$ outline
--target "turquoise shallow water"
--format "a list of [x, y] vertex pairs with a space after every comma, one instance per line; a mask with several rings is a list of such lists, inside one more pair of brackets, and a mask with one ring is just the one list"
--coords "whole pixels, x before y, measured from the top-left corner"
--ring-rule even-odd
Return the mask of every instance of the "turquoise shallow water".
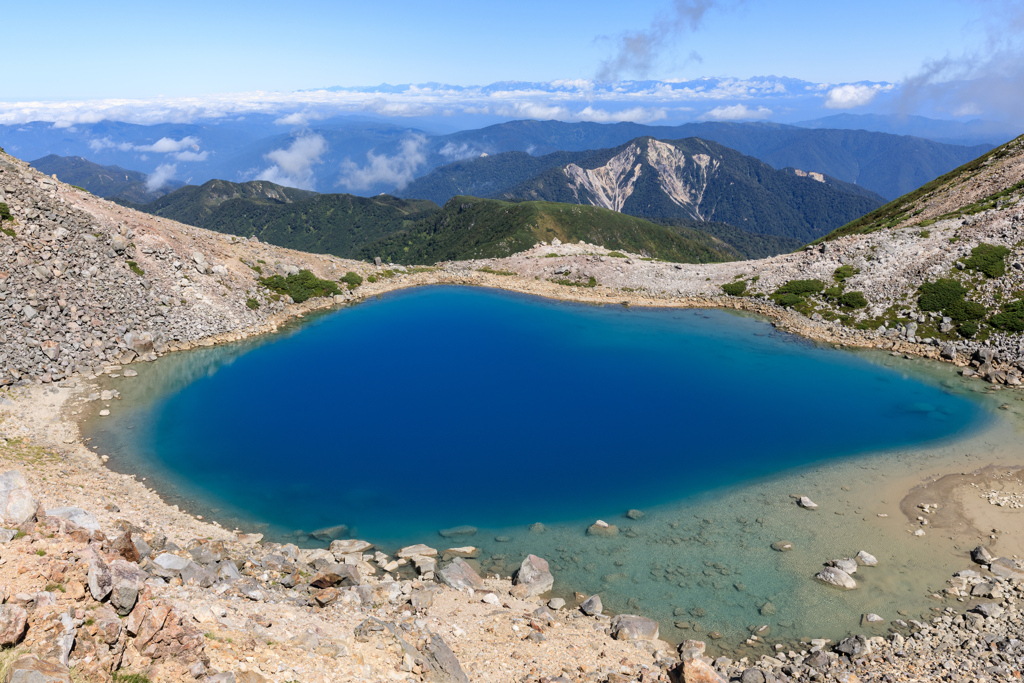
[[[484, 546], [484, 568], [508, 574], [525, 553], [544, 548], [569, 586], [604, 591], [614, 609], [661, 612], [664, 621], [708, 622], [708, 627], [739, 634], [750, 625], [737, 620], [762, 618], [763, 604], [785, 587], [783, 557], [764, 548], [780, 534], [768, 514], [788, 500], [771, 478], [862, 454], [947, 441], [978, 429], [989, 421], [982, 406], [935, 382], [901, 373], [863, 357], [778, 333], [763, 320], [717, 311], [635, 309], [573, 305], [482, 289], [439, 287], [400, 292], [307, 321], [290, 332], [242, 344], [167, 357], [118, 387], [127, 397], [104, 422], [92, 423], [91, 437], [115, 468], [148, 476], [170, 499], [224, 521], [262, 529], [272, 538], [314, 545], [303, 532], [341, 524], [387, 548], [408, 542], [444, 542], [436, 530], [466, 523], [482, 529], [476, 537], [452, 541]], [[581, 531], [597, 517], [619, 524], [624, 533], [616, 539], [588, 539]], [[651, 512], [639, 522], [621, 517], [631, 507]], [[542, 536], [524, 531], [534, 521], [549, 526]], [[769, 615], [796, 628], [797, 616], [780, 617]]]

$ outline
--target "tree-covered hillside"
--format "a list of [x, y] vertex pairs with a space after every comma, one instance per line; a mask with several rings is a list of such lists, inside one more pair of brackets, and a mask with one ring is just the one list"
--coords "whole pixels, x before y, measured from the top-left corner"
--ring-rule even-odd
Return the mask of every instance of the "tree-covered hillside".
[[725, 243], [706, 233], [682, 227], [670, 228], [601, 208], [541, 202], [508, 202], [470, 197], [454, 197], [438, 212], [406, 230], [391, 235], [362, 249], [361, 256], [365, 258], [377, 257], [400, 264], [431, 264], [439, 261], [475, 258], [504, 257], [530, 248], [539, 241], [557, 239], [566, 242], [584, 241], [614, 250], [623, 250], [677, 262], [713, 262], [735, 260], [741, 256]]

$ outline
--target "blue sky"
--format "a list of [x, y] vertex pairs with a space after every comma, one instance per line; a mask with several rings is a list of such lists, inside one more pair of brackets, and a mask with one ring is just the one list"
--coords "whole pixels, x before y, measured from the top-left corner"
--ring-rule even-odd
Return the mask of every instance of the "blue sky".
[[[265, 2], [87, 3], [59, 1], [44, 3], [8, 3], [4, 11], [6, 59], [15, 61], [4, 69], [4, 99], [42, 99], [183, 96], [232, 91], [309, 89], [320, 86], [439, 82], [466, 85], [508, 80], [541, 81], [594, 77], [622, 30], [643, 30], [672, 9], [671, 0], [622, 1], [551, 0], [410, 2]], [[926, 59], [977, 48], [984, 38], [985, 4], [946, 0], [917, 0], [842, 2], [749, 0], [739, 3], [720, 3], [708, 9], [697, 31], [688, 31], [667, 41], [651, 77], [659, 79], [725, 76], [744, 78], [771, 74], [818, 82], [897, 81], [917, 71]], [[704, 62], [686, 61], [695, 50]]]
[[[158, 116], [151, 101], [165, 99], [178, 117], [193, 97], [198, 111], [208, 112], [214, 94], [224, 110], [245, 111], [244, 105], [225, 105], [232, 93], [291, 92], [325, 87], [434, 82], [466, 86], [506, 81], [550, 82], [559, 79], [614, 79], [691, 80], [706, 77], [741, 79], [773, 75], [819, 84], [896, 83], [917, 77], [936, 60], [947, 60], [936, 74], [928, 74], [917, 90], [916, 113], [1005, 118], [1020, 108], [1021, 66], [1006, 65], [1020, 57], [1024, 2], [1003, 0], [861, 0], [857, 2], [823, 2], [816, 0], [647, 0], [624, 3], [620, 0], [384, 2], [179, 2], [172, 4], [109, 2], [95, 4], [57, 0], [47, 3], [8, 3], [4, 10], [4, 64], [0, 94], [0, 123], [67, 114], [44, 113], [48, 108], [19, 106], [25, 102], [107, 101], [132, 100], [124, 106]], [[978, 86], [967, 103], [962, 88], [951, 94], [944, 82], [998, 77], [1012, 97], [991, 98]], [[706, 117], [709, 106], [672, 109], [676, 117]], [[757, 102], [750, 111], [763, 112], [796, 111]], [[570, 113], [577, 116], [588, 100], [582, 95]], [[627, 96], [618, 104], [601, 110], [630, 109]], [[432, 102], [434, 110], [448, 112], [452, 107]], [[864, 112], [870, 108], [863, 98], [855, 100]], [[310, 106], [301, 97], [292, 110]], [[634, 51], [620, 49], [631, 38]], [[279, 112], [289, 109], [277, 99]]]

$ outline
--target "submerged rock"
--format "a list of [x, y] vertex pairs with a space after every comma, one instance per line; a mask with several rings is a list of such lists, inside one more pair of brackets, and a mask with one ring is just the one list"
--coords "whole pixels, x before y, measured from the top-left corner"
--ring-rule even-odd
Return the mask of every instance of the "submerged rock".
[[815, 575], [815, 579], [828, 584], [847, 590], [851, 590], [857, 588], [857, 583], [848, 573], [836, 567], [826, 567]]
[[438, 532], [441, 537], [448, 538], [467, 536], [472, 536], [476, 534], [478, 530], [475, 526], [463, 525], [462, 526], [458, 526], [447, 529], [443, 529]]
[[785, 552], [793, 549], [794, 546], [792, 542], [788, 541], [778, 541], [771, 544], [771, 548], [776, 551], [781, 552]]
[[587, 535], [609, 537], [618, 535], [619, 530], [616, 525], [611, 525], [602, 520], [598, 520], [586, 530]]
[[450, 564], [437, 573], [437, 578], [444, 584], [457, 590], [466, 589], [481, 590], [484, 586], [483, 581], [479, 575], [465, 560], [460, 557], [456, 557]]

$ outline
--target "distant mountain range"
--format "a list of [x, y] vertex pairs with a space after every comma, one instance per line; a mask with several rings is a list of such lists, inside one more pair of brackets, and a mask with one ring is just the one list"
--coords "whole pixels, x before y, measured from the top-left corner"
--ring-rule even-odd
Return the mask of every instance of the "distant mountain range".
[[[215, 178], [238, 182], [261, 178], [320, 191], [347, 191], [366, 196], [395, 190], [439, 167], [459, 160], [514, 151], [535, 155], [614, 148], [640, 136], [667, 140], [701, 137], [753, 156], [778, 169], [790, 167], [816, 171], [845, 182], [855, 183], [890, 200], [986, 152], [1001, 140], [970, 147], [864, 130], [819, 129], [770, 123], [705, 122], [673, 126], [653, 126], [631, 123], [608, 124], [521, 120], [441, 135], [411, 127], [357, 117], [338, 117], [296, 125], [292, 131], [266, 115], [250, 115], [241, 120], [213, 119], [197, 123], [144, 126], [111, 121], [63, 127], [41, 122], [0, 126], [0, 146], [23, 158], [38, 158], [53, 154], [84, 157], [100, 165], [114, 165], [152, 174], [161, 166], [163, 176], [198, 185]], [[283, 150], [290, 150], [290, 160], [299, 161], [299, 171], [282, 169], [275, 160]], [[857, 125], [841, 118], [835, 126]]]
[[122, 168], [116, 165], [102, 166], [81, 157], [63, 157], [52, 154], [31, 162], [30, 165], [46, 175], [56, 175], [59, 181], [80, 187], [98, 196], [107, 197], [118, 197], [141, 203], [152, 201], [183, 185], [181, 181], [170, 180], [160, 188], [152, 191], [147, 188], [147, 174]]
[[696, 138], [662, 141], [645, 136], [611, 149], [585, 152], [558, 152], [537, 158], [514, 152], [468, 160], [445, 166], [410, 184], [402, 195], [427, 198], [440, 204], [448, 200], [453, 190], [515, 201], [539, 200], [598, 206], [651, 220], [713, 222], [729, 224], [757, 234], [785, 237], [801, 242], [810, 241], [886, 203], [882, 197], [859, 186], [837, 180], [823, 174], [795, 169], [776, 170], [760, 161], [713, 142]]
[[836, 129], [859, 130], [914, 136], [948, 144], [970, 146], [983, 145], [994, 146], [1014, 138], [1021, 133], [1019, 129], [1004, 123], [977, 119], [965, 121], [932, 119], [923, 116], [890, 114], [858, 114], [842, 113], [811, 120], [796, 122], [795, 126], [816, 129]]

